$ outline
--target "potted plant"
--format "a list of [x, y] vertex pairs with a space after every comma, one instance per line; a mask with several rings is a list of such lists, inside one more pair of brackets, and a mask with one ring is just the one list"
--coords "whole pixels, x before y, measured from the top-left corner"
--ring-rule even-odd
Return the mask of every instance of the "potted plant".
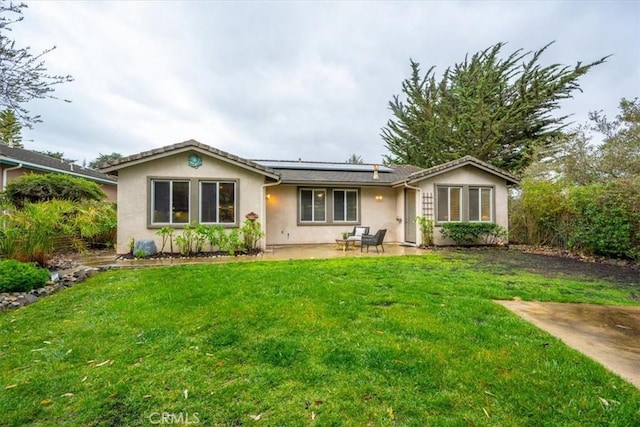
[[350, 234], [349, 230], [341, 233], [342, 235], [343, 240], [347, 240]]

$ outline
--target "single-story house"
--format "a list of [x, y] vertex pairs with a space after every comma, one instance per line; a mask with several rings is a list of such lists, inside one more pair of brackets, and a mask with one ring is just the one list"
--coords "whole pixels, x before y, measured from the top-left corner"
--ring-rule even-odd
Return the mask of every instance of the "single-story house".
[[60, 173], [75, 176], [93, 181], [100, 185], [106, 194], [108, 200], [117, 200], [117, 178], [92, 169], [83, 167], [79, 165], [68, 163], [56, 158], [29, 150], [0, 144], [0, 192], [4, 190], [10, 181], [28, 173]]
[[265, 235], [263, 245], [331, 243], [357, 225], [369, 226], [372, 234], [379, 229], [387, 229], [386, 241], [418, 245], [421, 238], [416, 217], [425, 215], [435, 221], [435, 244], [448, 244], [437, 231], [442, 223], [453, 221], [476, 221], [497, 223], [504, 228], [508, 227], [507, 186], [518, 183], [517, 178], [507, 172], [469, 156], [427, 169], [405, 166], [244, 159], [193, 140], [183, 142], [122, 158], [103, 168], [103, 172], [118, 174], [118, 253], [128, 253], [130, 239], [153, 239], [159, 247], [158, 229], [169, 225], [178, 229], [189, 223], [218, 224], [231, 228], [241, 226], [247, 213], [257, 213]]

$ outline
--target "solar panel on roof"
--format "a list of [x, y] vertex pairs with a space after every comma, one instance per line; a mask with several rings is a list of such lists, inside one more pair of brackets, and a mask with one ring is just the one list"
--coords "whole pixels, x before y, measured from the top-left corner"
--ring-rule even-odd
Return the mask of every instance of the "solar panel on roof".
[[[316, 162], [275, 161], [268, 160], [254, 160], [254, 162], [263, 166], [271, 168], [280, 169], [307, 170], [343, 171], [362, 172], [373, 172], [373, 165], [369, 164], [326, 163]], [[378, 170], [381, 172], [393, 172], [393, 169], [380, 165]]]

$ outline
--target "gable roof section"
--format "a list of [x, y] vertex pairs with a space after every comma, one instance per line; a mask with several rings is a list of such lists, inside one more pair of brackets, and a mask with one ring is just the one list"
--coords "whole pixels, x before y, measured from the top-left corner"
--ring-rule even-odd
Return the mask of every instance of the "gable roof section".
[[[469, 165], [473, 166], [504, 179], [510, 184], [518, 184], [519, 180], [513, 175], [499, 168], [470, 156], [465, 157], [426, 169], [408, 165], [391, 165], [357, 164], [326, 162], [293, 161], [273, 160], [253, 160], [245, 159], [191, 139], [179, 143], [158, 148], [118, 159], [101, 169], [104, 172], [116, 172], [121, 169], [183, 152], [194, 151], [222, 160], [253, 171], [279, 181], [283, 184], [298, 185], [349, 185], [372, 186], [394, 186], [413, 183]], [[374, 179], [374, 166], [378, 166], [378, 178]]]
[[465, 156], [461, 158], [410, 174], [407, 178], [399, 181], [393, 184], [401, 184], [405, 182], [412, 184], [420, 181], [424, 179], [429, 178], [469, 165], [474, 166], [480, 169], [497, 176], [506, 180], [508, 184], [519, 184], [519, 179], [510, 173], [488, 163], [479, 160], [471, 156]]
[[269, 165], [280, 175], [283, 184], [313, 185], [350, 185], [373, 186], [389, 186], [394, 182], [422, 169], [413, 166], [395, 165], [378, 166], [378, 178], [374, 179], [374, 164], [359, 164], [320, 162], [294, 161], [255, 160], [256, 164]]
[[119, 159], [109, 163], [109, 166], [100, 169], [105, 172], [116, 172], [121, 169], [183, 152], [194, 151], [231, 163], [243, 168], [248, 169], [277, 180], [278, 177], [274, 170], [254, 162], [204, 144], [192, 139], [182, 142], [139, 153]]
[[79, 165], [65, 162], [50, 156], [21, 148], [11, 147], [6, 145], [0, 144], [0, 164], [5, 164], [13, 167], [22, 165], [22, 168], [30, 170], [45, 172], [62, 173], [87, 179], [104, 184], [113, 185], [117, 185], [117, 178], [92, 169], [83, 167]]

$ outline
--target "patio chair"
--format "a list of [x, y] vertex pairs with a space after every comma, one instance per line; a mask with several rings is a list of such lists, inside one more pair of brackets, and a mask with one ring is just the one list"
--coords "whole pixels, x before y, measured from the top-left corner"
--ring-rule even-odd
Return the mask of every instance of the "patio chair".
[[356, 243], [360, 243], [362, 236], [363, 235], [368, 234], [370, 229], [368, 226], [355, 226], [352, 232], [348, 234], [347, 240], [350, 241], [354, 241], [354, 246]]
[[369, 250], [369, 246], [373, 245], [379, 254], [378, 246], [380, 246], [384, 252], [383, 242], [387, 229], [380, 229], [373, 235], [366, 234], [362, 235], [361, 244], [361, 253], [363, 247], [367, 245], [367, 253]]

